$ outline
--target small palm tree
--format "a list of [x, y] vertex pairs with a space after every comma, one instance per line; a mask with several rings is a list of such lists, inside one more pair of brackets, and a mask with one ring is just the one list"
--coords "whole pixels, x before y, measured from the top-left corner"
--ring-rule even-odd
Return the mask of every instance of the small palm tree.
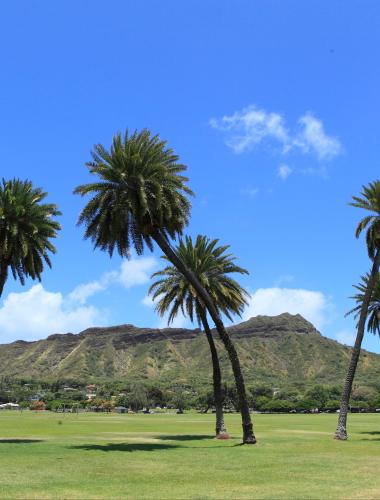
[[83, 196], [92, 194], [92, 198], [81, 212], [78, 223], [85, 225], [85, 238], [90, 238], [96, 247], [109, 252], [112, 257], [115, 247], [121, 256], [130, 257], [131, 248], [135, 249], [139, 256], [143, 253], [145, 246], [152, 250], [154, 241], [170, 261], [187, 278], [199, 295], [208, 311], [228, 352], [232, 365], [240, 401], [243, 431], [243, 443], [253, 444], [257, 441], [254, 436], [243, 376], [236, 350], [225, 328], [220, 315], [211, 298], [193, 273], [184, 264], [170, 245], [170, 240], [181, 234], [189, 219], [191, 205], [188, 196], [193, 194], [186, 184], [187, 179], [183, 174], [187, 166], [178, 163], [179, 158], [158, 135], [152, 136], [147, 129], [131, 134], [127, 131], [123, 137], [119, 134], [115, 135], [109, 151], [100, 144], [96, 145], [92, 153], [93, 160], [87, 164], [90, 173], [97, 176], [98, 180], [94, 183], [78, 186], [74, 192]]
[[[194, 245], [191, 237], [187, 236], [185, 240], [181, 239], [175, 251], [181, 260], [193, 273], [212, 298], [217, 308], [231, 320], [234, 313], [240, 316], [247, 301], [248, 293], [233, 279], [229, 275], [233, 273], [248, 274], [246, 270], [236, 265], [234, 256], [225, 253], [229, 246], [218, 246], [218, 240], [211, 240], [205, 236], [198, 235]], [[213, 337], [207, 318], [207, 309], [195, 289], [184, 276], [175, 266], [170, 265], [153, 274], [151, 278], [160, 278], [148, 289], [154, 301], [157, 301], [156, 308], [161, 317], [169, 311], [168, 324], [172, 322], [179, 311], [188, 316], [193, 323], [195, 318], [199, 325], [203, 327], [210, 347], [213, 370], [213, 380], [216, 415], [216, 436], [226, 432], [223, 410], [223, 396], [221, 372], [218, 356]], [[168, 262], [167, 256], [162, 257]]]
[[48, 195], [39, 188], [33, 188], [32, 182], [15, 179], [7, 181], [3, 179], [0, 185], [0, 297], [2, 293], [10, 269], [15, 280], [17, 277], [23, 286], [27, 277], [40, 280], [45, 264], [51, 267], [49, 252], [54, 254], [56, 250], [50, 240], [56, 237], [61, 225], [51, 217], [60, 215], [56, 205], [40, 203]]
[[349, 205], [369, 211], [371, 214], [363, 218], [359, 223], [355, 232], [357, 239], [365, 229], [366, 231], [366, 241], [368, 254], [372, 262], [372, 268], [365, 285], [365, 291], [363, 288], [363, 295], [360, 307], [360, 313], [358, 309], [357, 335], [353, 349], [349, 366], [342, 393], [340, 409], [337, 428], [335, 434], [335, 438], [341, 440], [347, 440], [347, 431], [346, 427], [349, 404], [355, 374], [360, 355], [362, 342], [364, 335], [366, 321], [373, 291], [376, 284], [380, 262], [380, 181], [376, 181], [364, 187], [362, 191], [362, 197], [353, 197], [353, 202]]
[[[367, 331], [380, 336], [380, 277], [378, 274], [373, 290], [368, 309], [367, 324]], [[368, 283], [370, 279], [370, 275], [368, 273], [361, 277], [361, 281], [358, 285], [354, 285], [354, 288], [358, 290], [358, 293], [351, 297], [357, 304], [354, 308], [347, 312], [345, 316], [352, 314], [354, 314], [355, 319], [359, 317], [362, 306], [365, 293], [368, 287]]]

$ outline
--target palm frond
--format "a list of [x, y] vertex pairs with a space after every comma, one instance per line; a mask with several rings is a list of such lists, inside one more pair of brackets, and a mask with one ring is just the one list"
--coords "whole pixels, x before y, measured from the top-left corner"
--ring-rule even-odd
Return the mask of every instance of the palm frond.
[[[230, 275], [234, 273], [243, 274], [248, 274], [247, 270], [235, 264], [236, 257], [227, 252], [229, 246], [220, 246], [217, 239], [212, 240], [205, 236], [199, 235], [194, 242], [190, 235], [180, 239], [175, 250], [183, 263], [190, 269], [213, 300], [220, 312], [230, 319], [236, 314], [241, 316], [245, 306], [248, 302], [249, 294]], [[170, 264], [153, 274], [152, 278], [157, 280], [151, 285], [148, 293], [152, 296], [153, 301], [158, 301], [156, 308], [161, 316], [167, 313], [169, 324], [180, 311], [192, 321], [200, 322], [205, 307], [197, 293], [192, 286], [176, 267]], [[163, 256], [164, 261], [168, 262], [168, 258]]]
[[2, 287], [8, 275], [9, 267], [15, 280], [18, 279], [23, 286], [27, 277], [40, 280], [45, 264], [50, 268], [51, 264], [49, 253], [55, 253], [56, 249], [50, 240], [56, 238], [61, 226], [54, 218], [61, 214], [56, 205], [49, 203], [41, 203], [48, 195], [40, 188], [34, 188], [31, 182], [18, 179], [8, 180], [2, 179], [0, 186], [0, 266], [2, 270]]
[[129, 258], [132, 247], [140, 256], [146, 248], [153, 250], [152, 234], [158, 228], [165, 237], [174, 238], [180, 234], [188, 223], [191, 207], [189, 196], [194, 195], [186, 183], [189, 179], [181, 174], [188, 168], [178, 162], [179, 158], [158, 135], [152, 135], [148, 129], [131, 133], [127, 129], [124, 134], [116, 133], [109, 149], [100, 144], [96, 144], [91, 153], [92, 161], [87, 163], [88, 171], [97, 177], [96, 182], [81, 185], [75, 188], [74, 193], [83, 196], [92, 196], [80, 214], [77, 224], [86, 226], [84, 236], [92, 241], [94, 246], [106, 251], [112, 256], [115, 249], [122, 256]]

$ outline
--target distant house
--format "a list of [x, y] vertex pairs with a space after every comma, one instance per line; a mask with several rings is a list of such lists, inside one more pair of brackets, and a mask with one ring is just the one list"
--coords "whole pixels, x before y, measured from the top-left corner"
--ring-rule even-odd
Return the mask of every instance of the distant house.
[[41, 400], [43, 396], [42, 394], [36, 393], [36, 394], [29, 397], [29, 400], [31, 403], [36, 402]]
[[96, 389], [97, 389], [96, 385], [92, 384], [86, 386], [86, 397], [89, 401], [90, 400], [95, 398], [97, 394], [96, 393]]
[[114, 411], [118, 413], [126, 413], [128, 412], [128, 408], [127, 408], [123, 406], [119, 406], [114, 408]]
[[5, 404], [0, 404], [0, 410], [7, 410], [5, 409], [12, 410], [19, 410], [20, 408], [21, 407], [17, 404], [13, 403], [3, 403]]

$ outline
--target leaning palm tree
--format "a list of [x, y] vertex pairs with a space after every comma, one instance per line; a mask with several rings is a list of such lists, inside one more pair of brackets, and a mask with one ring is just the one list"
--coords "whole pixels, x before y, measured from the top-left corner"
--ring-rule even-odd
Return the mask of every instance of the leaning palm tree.
[[93, 196], [81, 212], [78, 224], [85, 224], [85, 237], [92, 240], [95, 248], [108, 251], [111, 257], [115, 249], [120, 255], [129, 258], [132, 247], [140, 256], [146, 247], [152, 251], [154, 241], [174, 266], [187, 278], [199, 295], [208, 311], [228, 352], [234, 372], [241, 408], [243, 431], [243, 443], [256, 443], [253, 431], [243, 376], [236, 350], [225, 328], [220, 315], [212, 299], [196, 277], [183, 263], [171, 246], [169, 241], [182, 233], [189, 220], [191, 204], [188, 198], [192, 193], [186, 183], [188, 179], [183, 174], [187, 167], [178, 162], [179, 158], [158, 135], [152, 136], [147, 129], [129, 134], [127, 130], [123, 138], [119, 133], [115, 135], [109, 151], [100, 144], [95, 146], [92, 155], [92, 161], [87, 164], [90, 173], [98, 177], [96, 182], [79, 186], [75, 190], [76, 194]]
[[372, 262], [372, 268], [364, 287], [362, 300], [358, 312], [357, 334], [351, 357], [349, 366], [342, 393], [340, 409], [337, 428], [335, 434], [335, 438], [341, 440], [347, 440], [347, 431], [346, 427], [349, 402], [356, 370], [360, 355], [362, 341], [364, 336], [365, 326], [372, 295], [377, 279], [380, 262], [380, 181], [376, 181], [366, 186], [364, 186], [360, 197], [353, 197], [353, 202], [349, 205], [369, 211], [371, 214], [363, 218], [359, 223], [356, 230], [356, 237], [359, 237], [364, 230], [366, 230], [366, 241], [368, 254]]
[[[231, 320], [233, 314], [241, 315], [247, 302], [248, 293], [233, 279], [229, 275], [233, 273], [248, 274], [248, 271], [234, 264], [235, 259], [233, 255], [225, 253], [229, 246], [218, 246], [218, 239], [211, 240], [205, 236], [198, 235], [194, 245], [191, 237], [187, 236], [185, 240], [181, 239], [175, 250], [181, 260], [193, 273], [212, 298], [219, 311]], [[162, 316], [168, 313], [168, 325], [172, 322], [180, 311], [192, 321], [196, 320], [199, 326], [203, 326], [210, 347], [213, 370], [213, 382], [216, 417], [216, 436], [226, 433], [223, 410], [223, 394], [221, 373], [218, 355], [207, 317], [207, 310], [195, 289], [180, 271], [174, 265], [170, 265], [153, 274], [151, 278], [160, 278], [152, 284], [148, 292], [156, 303], [156, 310]], [[168, 261], [168, 257], [162, 256], [164, 260]]]
[[49, 252], [54, 254], [56, 250], [50, 240], [56, 237], [61, 225], [51, 217], [61, 215], [55, 204], [40, 203], [48, 195], [39, 188], [33, 188], [32, 182], [15, 179], [7, 181], [3, 179], [0, 185], [0, 296], [1, 296], [10, 270], [14, 278], [19, 280], [23, 286], [27, 277], [40, 280], [45, 263], [51, 268]]

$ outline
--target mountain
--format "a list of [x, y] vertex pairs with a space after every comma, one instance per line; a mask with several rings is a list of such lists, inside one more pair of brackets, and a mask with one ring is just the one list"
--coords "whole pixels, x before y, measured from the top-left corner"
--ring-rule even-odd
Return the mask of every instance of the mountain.
[[[140, 328], [128, 324], [107, 328], [90, 328], [78, 334], [54, 334], [43, 340], [32, 342], [21, 341], [0, 345], [0, 375], [22, 378], [55, 379], [90, 381], [109, 379], [135, 380], [140, 379], [159, 380], [165, 384], [174, 381], [208, 383], [211, 375], [210, 357], [208, 344], [204, 334], [198, 328], [193, 330], [172, 328], [160, 329]], [[236, 345], [247, 382], [252, 383], [267, 383], [273, 386], [295, 386], [302, 387], [318, 383], [329, 384], [342, 384], [351, 352], [350, 348], [321, 335], [314, 326], [301, 316], [286, 313], [275, 317], [259, 316], [233, 326], [228, 329]], [[357, 384], [380, 386], [380, 356], [363, 350], [356, 380]], [[226, 379], [232, 379], [230, 367], [222, 345], [217, 342]]]

